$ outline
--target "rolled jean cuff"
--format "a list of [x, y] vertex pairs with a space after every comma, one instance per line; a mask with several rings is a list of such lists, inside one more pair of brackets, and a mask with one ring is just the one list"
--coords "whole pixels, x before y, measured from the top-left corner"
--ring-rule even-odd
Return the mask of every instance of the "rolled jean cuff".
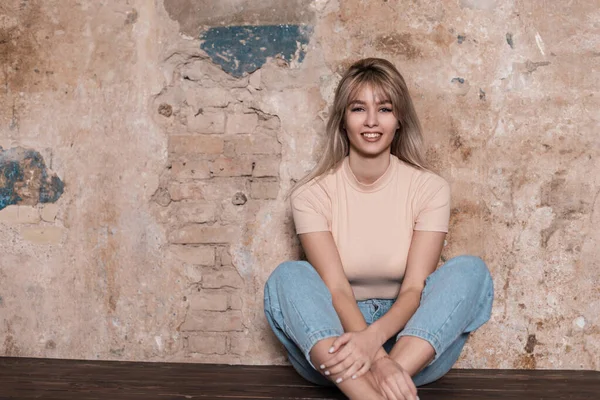
[[413, 328], [409, 328], [402, 331], [397, 335], [396, 339], [397, 341], [403, 336], [414, 336], [422, 339], [426, 341], [434, 348], [435, 354], [434, 358], [427, 366], [431, 365], [438, 359], [441, 354], [441, 343], [439, 339], [434, 335], [427, 331], [421, 329]]
[[334, 329], [325, 329], [318, 331], [314, 332], [309, 335], [306, 341], [302, 346], [303, 352], [306, 358], [306, 359], [313, 369], [319, 371], [319, 369], [314, 366], [310, 358], [310, 351], [318, 341], [331, 337], [341, 336], [344, 333]]

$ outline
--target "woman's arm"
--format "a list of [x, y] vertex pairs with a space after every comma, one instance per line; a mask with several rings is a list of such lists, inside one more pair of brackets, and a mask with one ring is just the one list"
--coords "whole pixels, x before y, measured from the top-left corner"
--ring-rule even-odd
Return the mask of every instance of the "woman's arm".
[[369, 326], [378, 339], [378, 343], [382, 345], [390, 338], [401, 330], [416, 311], [420, 302], [420, 297], [425, 284], [425, 279], [434, 272], [438, 263], [446, 234], [445, 232], [423, 231], [414, 231], [408, 255], [405, 274], [398, 297], [393, 305], [386, 314]]
[[345, 332], [358, 331], [365, 329], [367, 325], [365, 320], [357, 305], [352, 289], [344, 272], [339, 254], [331, 233], [328, 231], [305, 233], [299, 235], [300, 241], [309, 262], [317, 271], [330, 291], [332, 298], [334, 307], [343, 325]]
[[[340, 319], [345, 332], [358, 332], [367, 328], [367, 324], [358, 306], [349, 282], [344, 272], [342, 264], [337, 248], [330, 231], [305, 233], [299, 235], [300, 241], [306, 255], [307, 259], [319, 274], [330, 291], [332, 297], [333, 305]], [[381, 346], [375, 358], [379, 358], [387, 354]]]

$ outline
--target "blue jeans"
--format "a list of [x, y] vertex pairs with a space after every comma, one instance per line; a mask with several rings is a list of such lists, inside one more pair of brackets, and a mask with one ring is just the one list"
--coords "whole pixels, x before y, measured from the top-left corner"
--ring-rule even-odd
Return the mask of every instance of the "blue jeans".
[[[457, 360], [469, 334], [484, 324], [490, 317], [494, 294], [493, 282], [487, 267], [480, 258], [471, 256], [460, 256], [451, 259], [427, 277], [418, 308], [404, 328], [384, 344], [384, 349], [389, 353], [398, 339], [403, 336], [416, 336], [429, 342], [435, 350], [435, 357], [431, 363], [413, 377], [416, 387], [435, 381], [447, 373]], [[333, 384], [316, 370], [310, 359], [310, 351], [317, 342], [326, 338], [340, 336], [345, 332], [333, 306], [330, 292], [312, 265], [305, 261], [288, 261], [279, 265], [267, 280], [264, 291], [264, 304], [266, 317], [274, 333], [287, 350], [289, 360], [299, 374], [312, 383], [329, 386]], [[356, 302], [368, 325], [386, 313], [395, 301], [386, 299], [370, 299]]]

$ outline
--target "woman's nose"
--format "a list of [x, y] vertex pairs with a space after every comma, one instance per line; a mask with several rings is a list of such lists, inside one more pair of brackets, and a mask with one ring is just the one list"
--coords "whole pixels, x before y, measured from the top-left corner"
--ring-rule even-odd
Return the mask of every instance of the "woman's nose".
[[373, 111], [371, 110], [367, 112], [366, 115], [365, 125], [370, 127], [378, 125], [378, 116], [376, 111]]

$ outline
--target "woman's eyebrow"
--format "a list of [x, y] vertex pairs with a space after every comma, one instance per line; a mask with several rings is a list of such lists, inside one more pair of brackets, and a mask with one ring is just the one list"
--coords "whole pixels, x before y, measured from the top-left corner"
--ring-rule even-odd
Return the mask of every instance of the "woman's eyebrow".
[[[364, 105], [367, 103], [361, 100], [354, 100], [350, 102], [349, 105], [357, 104]], [[387, 104], [391, 104], [391, 100], [382, 100], [377, 102], [378, 105]]]

